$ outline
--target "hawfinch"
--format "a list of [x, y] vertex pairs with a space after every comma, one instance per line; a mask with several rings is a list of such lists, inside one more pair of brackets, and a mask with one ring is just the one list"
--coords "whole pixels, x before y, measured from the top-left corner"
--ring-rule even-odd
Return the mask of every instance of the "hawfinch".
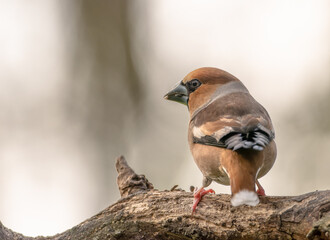
[[[266, 195], [257, 179], [263, 177], [273, 166], [276, 156], [276, 145], [274, 141], [274, 130], [270, 117], [265, 108], [254, 99], [240, 80], [227, 72], [216, 68], [204, 67], [191, 72], [172, 90], [166, 94], [163, 98], [181, 103], [188, 106], [190, 117], [188, 133], [188, 139], [193, 158], [203, 175], [202, 187], [194, 192], [193, 212], [204, 194], [215, 192], [211, 189], [207, 190], [203, 189], [210, 185], [212, 181], [222, 184], [231, 186], [232, 197], [231, 202], [232, 206], [247, 205], [256, 206], [259, 202], [259, 195]], [[256, 192], [255, 184], [259, 188]]]

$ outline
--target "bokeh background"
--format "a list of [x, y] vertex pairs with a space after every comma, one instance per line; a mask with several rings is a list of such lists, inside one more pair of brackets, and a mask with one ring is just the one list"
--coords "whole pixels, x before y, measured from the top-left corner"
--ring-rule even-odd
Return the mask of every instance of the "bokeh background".
[[[137, 173], [144, 173], [157, 189], [168, 189], [177, 184], [187, 191], [190, 185], [199, 186], [203, 177], [195, 165], [188, 149], [187, 138], [188, 113], [185, 106], [164, 100], [163, 95], [190, 71], [203, 66], [219, 67], [231, 73], [243, 81], [254, 97], [268, 109], [275, 127], [278, 156], [275, 166], [261, 181], [268, 195], [292, 195], [330, 188], [330, 2], [326, 0], [254, 1], [139, 0], [135, 1], [111, 0], [77, 1], [12, 0], [0, 1], [0, 220], [5, 226], [29, 236], [52, 235], [70, 228], [105, 208], [120, 198], [116, 185], [115, 158], [122, 154]], [[229, 188], [214, 183], [210, 186], [218, 193], [229, 193]]]

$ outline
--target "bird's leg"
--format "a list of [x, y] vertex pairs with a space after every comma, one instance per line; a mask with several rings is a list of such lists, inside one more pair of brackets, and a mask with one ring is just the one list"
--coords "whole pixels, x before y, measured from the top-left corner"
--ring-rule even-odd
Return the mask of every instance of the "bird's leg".
[[198, 204], [201, 200], [203, 196], [209, 193], [215, 193], [215, 191], [211, 189], [205, 190], [202, 186], [200, 189], [196, 188], [196, 190], [194, 192], [194, 198], [192, 210], [192, 214], [194, 213], [196, 208]]
[[265, 190], [264, 189], [261, 185], [258, 180], [256, 180], [256, 184], [258, 188], [257, 191], [256, 191], [259, 196], [267, 196], [265, 194]]

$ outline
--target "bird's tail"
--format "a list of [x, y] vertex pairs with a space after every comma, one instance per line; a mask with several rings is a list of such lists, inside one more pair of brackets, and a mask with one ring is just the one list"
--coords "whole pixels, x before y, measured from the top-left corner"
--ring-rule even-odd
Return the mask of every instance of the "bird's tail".
[[255, 190], [256, 177], [260, 168], [262, 164], [261, 160], [263, 152], [258, 151], [254, 151], [250, 149], [248, 150], [244, 150], [239, 153], [228, 150], [228, 156], [226, 156], [230, 158], [230, 161], [227, 161], [227, 166], [224, 166], [229, 175], [232, 194], [231, 202], [233, 206], [237, 206], [245, 204], [247, 205], [256, 206], [259, 202], [259, 198]]

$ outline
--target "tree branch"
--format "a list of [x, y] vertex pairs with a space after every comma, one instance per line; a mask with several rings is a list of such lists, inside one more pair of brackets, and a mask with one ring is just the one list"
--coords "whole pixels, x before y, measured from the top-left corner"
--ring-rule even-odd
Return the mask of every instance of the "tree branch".
[[193, 199], [193, 194], [182, 190], [164, 191], [155, 190], [150, 182], [142, 175], [137, 175], [128, 165], [123, 157], [118, 157], [116, 165], [118, 176], [117, 182], [122, 198], [108, 208], [66, 232], [50, 237], [27, 238], [6, 228], [0, 222], [0, 240], [18, 239], [22, 240], [43, 239], [53, 240], [68, 239], [80, 240], [95, 239], [308, 239], [329, 239], [330, 225], [330, 190], [324, 191], [317, 191], [297, 196], [268, 197], [261, 197], [259, 205], [255, 207], [247, 206], [231, 207], [230, 202], [230, 195], [225, 194], [215, 195], [206, 195], [199, 205], [195, 214], [191, 216], [191, 207]]

